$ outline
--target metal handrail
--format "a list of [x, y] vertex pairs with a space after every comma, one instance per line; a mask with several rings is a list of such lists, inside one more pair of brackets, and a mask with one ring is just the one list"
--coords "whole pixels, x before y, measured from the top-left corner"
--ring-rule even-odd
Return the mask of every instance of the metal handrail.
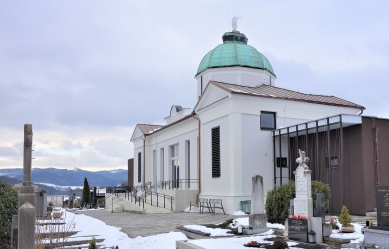
[[120, 194], [116, 195], [112, 195], [111, 204], [111, 213], [113, 213], [113, 200], [120, 197]]
[[[170, 200], [171, 207], [171, 211], [173, 211], [173, 207], [172, 203], [174, 199], [174, 198], [175, 197], [171, 196], [156, 192], [154, 192], [152, 190], [145, 192], [150, 194], [150, 205], [152, 206], [153, 195], [156, 195], [157, 197], [157, 207], [159, 207], [158, 197], [163, 197], [164, 201], [164, 203], [163, 207], [166, 208], [166, 199]], [[146, 198], [146, 202], [147, 204], [147, 200]]]
[[196, 184], [198, 188], [199, 179], [180, 179], [178, 180], [173, 180], [161, 181], [157, 182], [157, 187], [163, 189], [182, 189], [182, 186], [185, 186], [185, 184], [189, 185], [194, 184]]

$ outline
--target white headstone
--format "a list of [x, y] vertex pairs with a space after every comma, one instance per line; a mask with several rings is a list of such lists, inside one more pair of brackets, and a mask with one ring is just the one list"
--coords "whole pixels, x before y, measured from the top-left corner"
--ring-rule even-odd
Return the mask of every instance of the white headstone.
[[298, 217], [302, 217], [307, 219], [313, 217], [313, 210], [311, 194], [311, 172], [306, 164], [309, 162], [309, 158], [305, 156], [305, 152], [300, 150], [300, 157], [295, 161], [300, 164], [294, 172], [295, 176], [296, 197], [294, 200], [294, 215]]

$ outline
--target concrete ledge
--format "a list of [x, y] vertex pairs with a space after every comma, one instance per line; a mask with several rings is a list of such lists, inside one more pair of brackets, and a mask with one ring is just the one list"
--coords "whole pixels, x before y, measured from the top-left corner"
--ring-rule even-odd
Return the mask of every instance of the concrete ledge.
[[176, 249], [203, 249], [203, 248], [192, 244], [187, 242], [186, 240], [181, 240], [183, 241], [176, 241]]
[[146, 213], [146, 209], [141, 209], [143, 210], [124, 210], [124, 212], [130, 213], [145, 214]]
[[254, 234], [258, 234], [266, 232], [270, 230], [270, 228], [260, 228], [258, 229], [243, 229], [243, 234], [251, 235]]
[[186, 228], [182, 226], [178, 226], [180, 227], [176, 227], [176, 231], [184, 233], [188, 238], [193, 239], [210, 239], [210, 233], [206, 233], [199, 231], [194, 231]]
[[366, 217], [377, 217], [377, 212], [375, 211], [371, 211], [373, 212], [366, 212]]
[[347, 244], [351, 242], [351, 240], [349, 239], [332, 238], [330, 237], [323, 237], [323, 242], [329, 244], [329, 245], [334, 246], [341, 247], [343, 243], [344, 244]]
[[386, 249], [389, 248], [389, 231], [384, 230], [372, 229], [362, 228], [361, 230], [364, 234], [364, 239], [365, 243], [369, 244], [373, 244], [373, 243], [380, 248]]

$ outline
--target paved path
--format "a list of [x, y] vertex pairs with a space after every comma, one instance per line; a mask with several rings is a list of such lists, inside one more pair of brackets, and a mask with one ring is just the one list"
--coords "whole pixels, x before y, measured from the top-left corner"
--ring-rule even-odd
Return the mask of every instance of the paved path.
[[109, 213], [103, 210], [96, 210], [94, 211], [75, 211], [76, 214], [84, 214], [100, 220], [109, 225], [122, 228], [121, 231], [125, 233], [132, 238], [139, 236], [147, 236], [170, 232], [175, 230], [177, 226], [188, 225], [213, 224], [221, 223], [230, 218], [238, 218], [238, 216], [234, 216], [221, 214], [215, 214], [215, 215], [208, 213], [201, 214], [197, 213], [188, 213], [180, 212], [182, 213], [152, 214], [140, 214], [123, 212], [121, 213]]

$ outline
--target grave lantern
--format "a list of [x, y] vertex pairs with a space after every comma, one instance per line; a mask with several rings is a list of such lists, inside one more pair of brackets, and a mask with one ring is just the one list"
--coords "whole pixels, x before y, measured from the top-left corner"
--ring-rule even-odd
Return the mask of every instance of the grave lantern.
[[243, 230], [243, 226], [241, 225], [239, 225], [238, 228], [238, 234], [242, 234]]
[[315, 244], [316, 244], [316, 234], [312, 229], [308, 234], [308, 243]]

